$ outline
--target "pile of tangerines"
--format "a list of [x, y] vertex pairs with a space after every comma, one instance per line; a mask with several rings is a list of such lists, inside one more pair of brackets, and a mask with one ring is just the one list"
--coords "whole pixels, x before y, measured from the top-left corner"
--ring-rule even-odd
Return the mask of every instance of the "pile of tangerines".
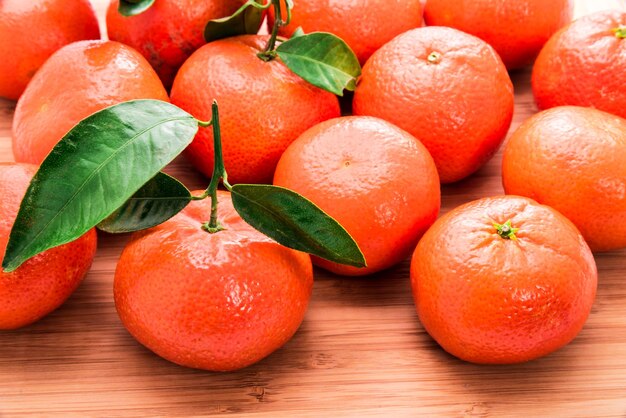
[[[419, 319], [427, 331], [448, 353], [475, 363], [516, 363], [541, 357], [569, 343], [583, 327], [594, 301], [598, 274], [592, 253], [626, 247], [626, 86], [622, 73], [626, 63], [626, 11], [603, 11], [572, 22], [572, 0], [427, 0], [408, 0], [389, 6], [385, 0], [351, 0], [336, 8], [331, 0], [128, 0], [112, 0], [106, 19], [110, 41], [100, 40], [97, 20], [87, 0], [75, 0], [71, 7], [60, 0], [0, 0], [0, 96], [18, 101], [12, 126], [15, 163], [0, 166], [0, 249], [23, 232], [12, 230], [16, 216], [33, 202], [23, 198], [41, 162], [53, 164], [55, 147], [80, 122], [104, 109], [130, 100], [151, 99], [172, 103], [200, 120], [213, 120], [215, 100], [219, 104], [221, 145], [214, 129], [200, 129], [185, 153], [195, 168], [210, 178], [222, 161], [230, 183], [272, 183], [303, 195], [345, 228], [361, 250], [368, 266], [347, 265], [282, 246], [245, 222], [227, 191], [218, 191], [211, 200], [191, 201], [182, 211], [160, 225], [135, 233], [121, 255], [115, 275], [114, 298], [122, 322], [135, 338], [162, 357], [181, 365], [212, 370], [236, 370], [264, 358], [292, 337], [304, 317], [313, 286], [313, 264], [342, 276], [367, 275], [389, 268], [412, 255], [410, 276]], [[94, 227], [76, 240], [44, 251], [0, 276], [0, 329], [13, 329], [30, 324], [57, 308], [83, 280], [97, 249]], [[338, 96], [300, 77], [273, 48], [290, 38], [314, 32], [332, 32], [346, 42], [363, 68], [353, 85], [353, 100], [341, 99], [351, 116], [342, 116]], [[532, 89], [540, 112], [517, 128], [504, 147], [502, 178], [507, 195], [485, 198], [460, 206], [440, 218], [440, 184], [462, 181], [483, 166], [502, 145], [514, 113], [513, 86], [508, 71], [533, 64]], [[241, 30], [257, 33], [249, 24], [265, 18], [271, 35], [243, 34], [206, 42], [207, 23], [234, 22], [229, 16], [240, 16]], [[325, 73], [334, 51], [322, 51], [325, 58], [306, 71]]]

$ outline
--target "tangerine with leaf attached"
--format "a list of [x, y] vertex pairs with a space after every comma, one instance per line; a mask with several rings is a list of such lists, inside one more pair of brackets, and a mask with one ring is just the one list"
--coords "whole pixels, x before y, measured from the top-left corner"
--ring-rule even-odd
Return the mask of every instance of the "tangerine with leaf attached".
[[[264, 60], [257, 56], [267, 45], [269, 37], [258, 35], [244, 35], [211, 42], [199, 49], [182, 66], [175, 80], [171, 95], [172, 103], [201, 119], [210, 120], [212, 101], [216, 99], [220, 107], [224, 161], [231, 183], [266, 183], [271, 181], [278, 160], [289, 144], [306, 130], [320, 122], [340, 115], [339, 103], [336, 96], [310, 84], [295, 74], [278, 59]], [[199, 132], [187, 150], [187, 154], [197, 169], [207, 176], [211, 176], [214, 156], [213, 145], [213, 133], [206, 129]]]
[[123, 324], [138, 341], [165, 359], [184, 366], [216, 371], [227, 371], [243, 368], [264, 358], [287, 342], [294, 334], [302, 322], [312, 291], [313, 275], [310, 257], [306, 254], [283, 247], [246, 224], [233, 208], [229, 192], [218, 191], [219, 204], [217, 214], [222, 230], [210, 234], [202, 225], [211, 217], [211, 200], [191, 202], [181, 213], [153, 229], [135, 233], [121, 255], [115, 274], [114, 291], [116, 307]]

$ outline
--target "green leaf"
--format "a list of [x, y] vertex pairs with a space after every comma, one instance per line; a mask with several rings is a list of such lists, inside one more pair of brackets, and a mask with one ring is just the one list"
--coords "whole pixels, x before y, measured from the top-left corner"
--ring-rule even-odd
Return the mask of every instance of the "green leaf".
[[204, 30], [204, 37], [207, 43], [213, 41], [233, 36], [248, 34], [256, 34], [259, 30], [262, 20], [264, 7], [257, 7], [260, 5], [254, 0], [248, 0], [241, 8], [232, 15], [222, 18], [209, 21]]
[[343, 95], [343, 90], [347, 89], [353, 91], [356, 87], [357, 78], [361, 75], [361, 67], [355, 54], [345, 42], [333, 34], [320, 32], [315, 32], [293, 38], [279, 45], [276, 51], [283, 62], [295, 73], [311, 84], [338, 95]]
[[43, 162], [27, 190], [11, 232], [2, 266], [7, 271], [13, 271], [27, 259], [46, 250], [74, 240], [106, 218], [122, 205], [149, 180], [178, 155], [193, 139], [198, 129], [198, 123], [192, 116], [171, 104], [155, 100], [138, 100], [118, 104], [95, 113], [80, 122], [62, 138]]
[[134, 16], [142, 13], [148, 9], [154, 4], [155, 0], [120, 0], [118, 8], [119, 13], [125, 16]]
[[365, 267], [366, 263], [363, 255], [355, 241], [339, 223], [306, 198], [286, 188], [268, 185], [249, 185], [240, 184], [232, 186], [231, 194], [234, 207], [243, 219], [256, 229], [284, 246], [309, 253], [334, 262], [359, 267]]
[[98, 228], [109, 233], [121, 233], [132, 232], [153, 227], [166, 221], [184, 209], [191, 200], [191, 193], [184, 185], [174, 178], [164, 173], [160, 172], [134, 194], [124, 205], [98, 224]]

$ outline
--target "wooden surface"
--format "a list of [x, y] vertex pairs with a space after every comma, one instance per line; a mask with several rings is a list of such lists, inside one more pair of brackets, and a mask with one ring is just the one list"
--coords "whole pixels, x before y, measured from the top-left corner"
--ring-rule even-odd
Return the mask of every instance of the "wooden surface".
[[[484, 367], [465, 363], [446, 354], [425, 332], [418, 322], [410, 292], [408, 261], [375, 277], [359, 279], [339, 278], [317, 270], [313, 296], [306, 318], [298, 333], [287, 345], [261, 362], [239, 372], [219, 374], [186, 369], [163, 360], [138, 344], [123, 328], [114, 310], [112, 287], [115, 264], [126, 238], [101, 235], [96, 260], [84, 283], [65, 305], [38, 323], [16, 332], [0, 332], [0, 417], [27, 416], [171, 416], [228, 413], [255, 414], [259, 416], [436, 416], [551, 416], [626, 417], [626, 250], [598, 255], [599, 283], [597, 299], [585, 328], [571, 345], [545, 358], [522, 365], [499, 367]], [[468, 200], [501, 193], [499, 153], [483, 170], [463, 182], [443, 189], [443, 213]], [[516, 111], [512, 130], [536, 110], [529, 86], [529, 70], [511, 74], [516, 88]], [[10, 128], [14, 103], [0, 100], [0, 161], [11, 161]], [[180, 159], [169, 170], [197, 189], [208, 184]], [[626, 10], [626, 0], [579, 0], [577, 15], [614, 5]], [[94, 1], [102, 17], [105, 0]]]

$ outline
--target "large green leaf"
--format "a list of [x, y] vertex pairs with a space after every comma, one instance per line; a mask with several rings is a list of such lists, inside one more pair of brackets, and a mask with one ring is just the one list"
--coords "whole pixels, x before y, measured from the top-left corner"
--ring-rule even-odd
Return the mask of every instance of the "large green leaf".
[[316, 32], [294, 37], [284, 42], [277, 47], [276, 51], [283, 62], [295, 73], [311, 84], [338, 95], [343, 95], [343, 89], [354, 90], [356, 86], [356, 82], [361, 73], [361, 67], [355, 54], [345, 42], [333, 34], [320, 32]]
[[160, 172], [134, 194], [124, 205], [98, 224], [98, 228], [109, 233], [123, 233], [136, 231], [153, 227], [166, 221], [179, 212], [191, 201], [191, 193], [185, 186], [176, 179], [164, 173]]
[[29, 258], [50, 248], [64, 244], [79, 237], [110, 215], [180, 153], [192, 140], [198, 128], [197, 122], [191, 115], [168, 103], [154, 100], [138, 100], [119, 104], [93, 114], [80, 122], [56, 145], [44, 161], [32, 181], [23, 200], [10, 236], [2, 266], [7, 271], [12, 271]]
[[355, 241], [339, 223], [307, 199], [293, 191], [281, 187], [266, 185], [249, 185], [239, 184], [232, 187], [231, 194], [234, 207], [243, 219], [253, 227], [281, 244], [291, 248], [309, 253], [334, 262], [359, 267], [365, 267], [366, 263], [363, 255]]
[[154, 4], [155, 0], [120, 0], [118, 8], [119, 13], [125, 16], [134, 16], [144, 12], [148, 9]]
[[204, 30], [204, 37], [206, 42], [210, 42], [228, 37], [246, 34], [256, 34], [259, 30], [263, 16], [263, 8], [258, 8], [258, 3], [254, 0], [248, 0], [241, 8], [232, 15], [222, 18], [209, 21]]

